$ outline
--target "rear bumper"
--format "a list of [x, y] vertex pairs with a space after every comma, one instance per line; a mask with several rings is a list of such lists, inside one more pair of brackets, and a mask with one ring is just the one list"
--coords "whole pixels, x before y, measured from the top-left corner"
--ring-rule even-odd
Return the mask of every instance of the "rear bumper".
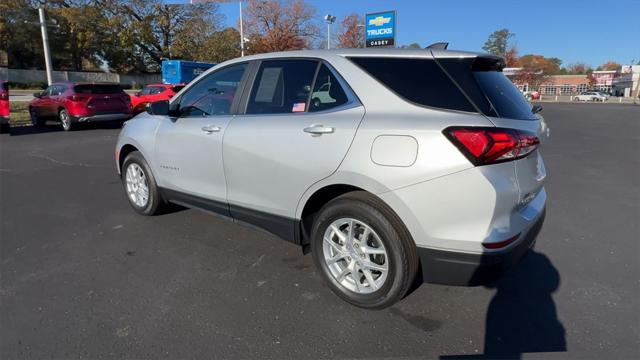
[[103, 114], [88, 116], [71, 116], [72, 122], [92, 122], [109, 121], [122, 120], [126, 120], [132, 117], [132, 114], [126, 113], [116, 113], [112, 114]]
[[421, 263], [423, 282], [451, 285], [474, 286], [486, 284], [499, 278], [501, 274], [518, 263], [534, 245], [538, 234], [542, 227], [545, 216], [544, 209], [530, 228], [523, 232], [518, 242], [499, 252], [495, 252], [480, 254], [465, 253], [424, 248], [417, 248]]

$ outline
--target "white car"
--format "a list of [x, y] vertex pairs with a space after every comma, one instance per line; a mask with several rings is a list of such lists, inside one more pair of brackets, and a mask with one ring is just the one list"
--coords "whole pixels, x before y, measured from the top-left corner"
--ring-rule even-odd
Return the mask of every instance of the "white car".
[[254, 55], [227, 61], [206, 71], [169, 101], [152, 102], [144, 113], [127, 122], [118, 139], [114, 158], [132, 209], [143, 215], [154, 215], [170, 202], [214, 213], [241, 224], [253, 225], [301, 247], [304, 253], [311, 252], [320, 275], [339, 297], [357, 306], [377, 309], [390, 306], [404, 297], [415, 280], [452, 285], [481, 285], [496, 279], [506, 269], [516, 264], [532, 248], [545, 217], [545, 167], [538, 146], [546, 136], [539, 105], [532, 107], [502, 71], [504, 59], [489, 55], [445, 50], [343, 49], [332, 51], [302, 51]]
[[607, 98], [606, 96], [601, 93], [594, 91], [586, 91], [588, 92], [583, 92], [582, 94], [574, 96], [573, 99], [575, 101], [597, 101], [604, 102]]

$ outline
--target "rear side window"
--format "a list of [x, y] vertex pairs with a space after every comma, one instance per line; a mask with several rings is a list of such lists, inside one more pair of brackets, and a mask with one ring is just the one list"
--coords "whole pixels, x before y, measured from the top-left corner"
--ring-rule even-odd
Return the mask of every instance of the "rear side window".
[[403, 98], [413, 103], [420, 105], [458, 111], [477, 112], [474, 106], [444, 72], [433, 59], [399, 58], [351, 57], [351, 60], [387, 87]]
[[89, 94], [112, 94], [124, 92], [119, 85], [99, 84], [84, 84], [82, 85], [76, 85], [74, 88], [74, 92], [78, 93]]
[[246, 112], [248, 114], [266, 114], [283, 113], [306, 112], [309, 98], [314, 77], [319, 63], [314, 60], [274, 60], [272, 61], [263, 61], [257, 74], [256, 79], [253, 85]]
[[171, 90], [176, 93], [183, 89], [186, 86], [182, 85], [177, 85], [179, 86], [175, 86], [171, 87]]
[[323, 64], [318, 73], [315, 82], [313, 91], [311, 95], [311, 100], [308, 111], [313, 112], [330, 109], [347, 103], [348, 99], [346, 94], [336, 78], [327, 66]]

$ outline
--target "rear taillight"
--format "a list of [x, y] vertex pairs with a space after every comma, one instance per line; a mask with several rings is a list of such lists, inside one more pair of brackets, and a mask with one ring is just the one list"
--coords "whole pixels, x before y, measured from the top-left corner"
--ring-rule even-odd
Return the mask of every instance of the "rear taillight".
[[7, 101], [9, 100], [9, 96], [8, 92], [1, 92], [0, 95], [0, 100]]
[[88, 97], [84, 95], [79, 95], [75, 94], [67, 97], [68, 100], [76, 102], [83, 102], [89, 99], [88, 98]]
[[477, 166], [513, 160], [524, 157], [536, 149], [539, 143], [537, 136], [533, 134], [512, 129], [477, 127], [451, 127], [442, 131], [445, 135], [473, 164]]

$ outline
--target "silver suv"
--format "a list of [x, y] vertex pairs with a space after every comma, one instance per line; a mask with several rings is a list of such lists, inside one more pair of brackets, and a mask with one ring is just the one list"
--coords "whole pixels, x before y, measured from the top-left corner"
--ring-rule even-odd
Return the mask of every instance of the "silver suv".
[[545, 168], [537, 147], [545, 132], [544, 121], [502, 73], [504, 59], [486, 54], [440, 50], [355, 49], [329, 51], [302, 51], [249, 56], [222, 63], [202, 74], [169, 101], [152, 103], [146, 112], [127, 122], [119, 137], [115, 157], [127, 196], [134, 210], [143, 215], [159, 214], [171, 203], [212, 212], [239, 223], [253, 225], [301, 247], [304, 253], [311, 252], [320, 274], [339, 297], [357, 306], [380, 309], [399, 301], [413, 284], [423, 281], [471, 286], [486, 283], [520, 259], [532, 245], [543, 221], [546, 197], [544, 188]]

